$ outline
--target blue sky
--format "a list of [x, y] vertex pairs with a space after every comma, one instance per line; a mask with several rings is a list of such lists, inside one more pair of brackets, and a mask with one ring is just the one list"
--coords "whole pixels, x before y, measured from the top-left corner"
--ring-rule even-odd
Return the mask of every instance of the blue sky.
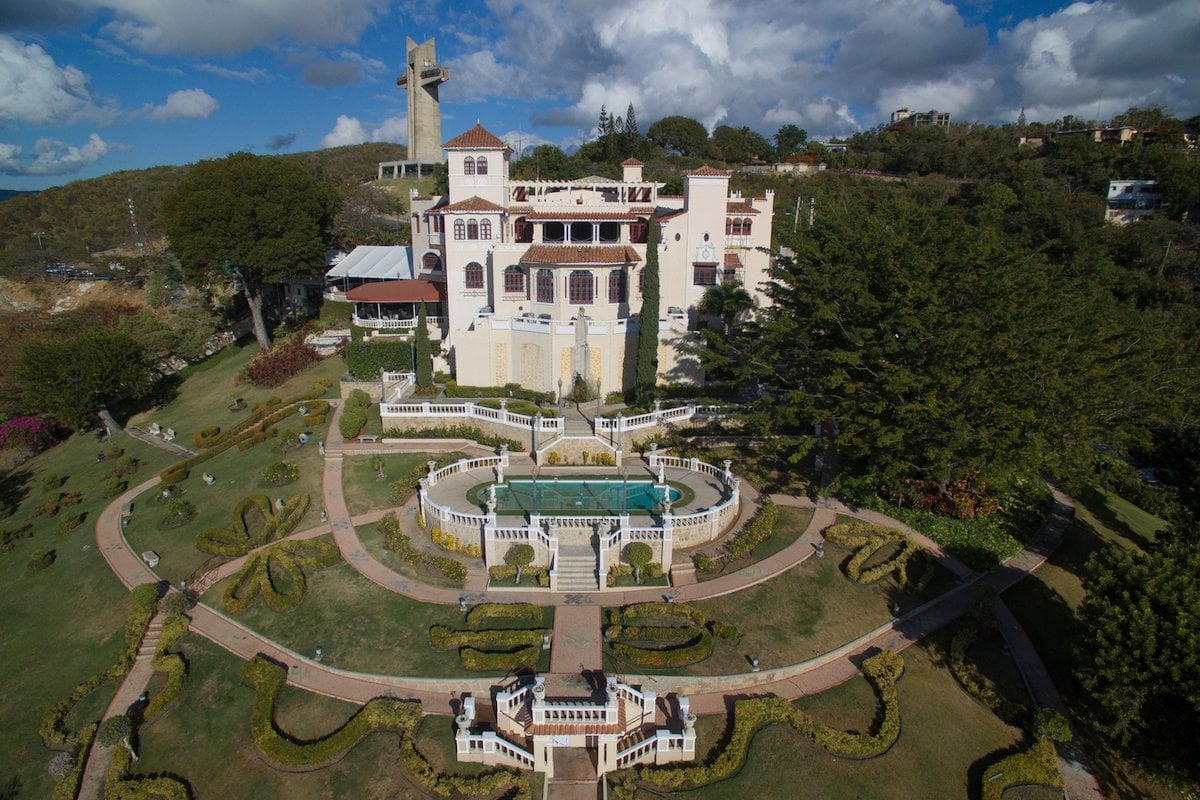
[[897, 107], [945, 110], [961, 121], [1011, 122], [1023, 106], [1029, 119], [1050, 121], [1067, 114], [1102, 120], [1133, 105], [1162, 105], [1184, 118], [1200, 113], [1200, 6], [1196, 0], [1134, 0], [1067, 3], [1044, 0], [756, 0], [734, 4], [723, 0], [264, 0], [1, 0], [0, 5], [0, 188], [36, 189], [124, 169], [187, 163], [240, 150], [262, 153], [302, 151], [365, 141], [405, 142], [405, 98], [394, 82], [403, 65], [405, 38], [436, 37], [439, 60], [452, 71], [443, 89], [443, 133], [446, 139], [479, 121], [515, 146], [547, 142], [568, 148], [589, 137], [602, 103], [621, 114], [632, 101], [642, 130], [662, 115], [683, 114], [713, 125], [746, 125], [770, 137], [783, 124], [797, 124], [821, 138], [873, 127]]

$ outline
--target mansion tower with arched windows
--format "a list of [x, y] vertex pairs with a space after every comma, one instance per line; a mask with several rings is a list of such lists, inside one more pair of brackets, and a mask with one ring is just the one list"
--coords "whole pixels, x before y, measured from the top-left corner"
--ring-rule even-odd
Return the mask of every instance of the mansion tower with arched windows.
[[625, 161], [621, 180], [593, 177], [571, 180], [512, 180], [509, 176], [509, 147], [479, 125], [446, 142], [449, 196], [411, 196], [412, 256], [422, 278], [445, 282], [444, 345], [459, 384], [495, 386], [514, 382], [533, 389], [552, 391], [571, 385], [577, 373], [607, 393], [632, 384], [646, 260], [646, 245], [651, 219], [659, 222], [660, 308], [659, 319], [659, 382], [694, 382], [701, 378], [695, 359], [679, 346], [695, 339], [696, 306], [707, 289], [725, 281], [740, 281], [760, 305], [767, 301], [761, 290], [769, 265], [773, 196], [747, 199], [729, 192], [729, 173], [704, 166], [685, 175], [683, 197], [660, 195], [662, 184], [645, 180], [638, 160]]

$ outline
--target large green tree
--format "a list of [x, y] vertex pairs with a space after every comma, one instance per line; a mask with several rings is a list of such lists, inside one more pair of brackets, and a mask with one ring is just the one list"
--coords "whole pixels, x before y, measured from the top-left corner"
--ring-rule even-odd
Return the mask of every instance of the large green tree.
[[15, 367], [16, 377], [21, 386], [23, 406], [32, 411], [51, 413], [63, 424], [77, 430], [90, 425], [98, 408], [105, 402], [126, 393], [141, 398], [150, 388], [150, 375], [144, 361], [142, 348], [131, 335], [113, 330], [98, 328], [73, 337], [31, 344], [24, 349]]
[[648, 138], [666, 151], [683, 156], [700, 157], [709, 155], [711, 150], [708, 133], [701, 123], [692, 118], [680, 116], [669, 116], [654, 122], [647, 131]]
[[661, 235], [657, 221], [651, 220], [647, 239], [645, 272], [642, 291], [642, 305], [640, 310], [636, 353], [634, 392], [637, 404], [646, 405], [653, 401], [656, 387], [658, 364], [658, 322], [660, 315], [659, 241]]
[[428, 330], [426, 310], [426, 305], [422, 303], [419, 310], [417, 326], [414, 333], [414, 352], [415, 360], [414, 369], [417, 387], [426, 389], [432, 386], [432, 361], [433, 349]]
[[1197, 531], [1170, 532], [1146, 553], [1111, 545], [1094, 554], [1088, 562], [1087, 597], [1081, 611], [1083, 633], [1077, 647], [1081, 681], [1100, 709], [1098, 722], [1103, 730], [1124, 746], [1134, 746], [1138, 755], [1186, 769], [1195, 765], [1195, 745], [1200, 735], [1200, 578], [1200, 549], [1196, 549]]
[[992, 227], [971, 225], [955, 205], [919, 204], [910, 198], [847, 196], [842, 204], [828, 203], [820, 224], [807, 236], [794, 239], [797, 257], [779, 261], [764, 330], [766, 381], [784, 392], [771, 413], [777, 425], [797, 432], [829, 420], [836, 421], [836, 443], [846, 462], [892, 486], [911, 476], [945, 483], [968, 468], [996, 480], [1046, 469], [1061, 473], [1086, 468], [1101, 445], [1123, 448], [1144, 438], [1151, 427], [1179, 417], [1196, 377], [1183, 336], [1168, 315], [1138, 309], [1120, 301], [1090, 274], [1076, 276], [1038, 255], [1019, 249]]
[[298, 163], [277, 157], [258, 157], [244, 152], [221, 159], [200, 162], [190, 169], [164, 203], [164, 220], [171, 246], [191, 283], [205, 283], [226, 274], [233, 278], [244, 295], [251, 313], [254, 333], [262, 350], [270, 350], [270, 341], [263, 318], [262, 308], [264, 287], [287, 276], [311, 272], [323, 266], [332, 224], [341, 201], [333, 189]]

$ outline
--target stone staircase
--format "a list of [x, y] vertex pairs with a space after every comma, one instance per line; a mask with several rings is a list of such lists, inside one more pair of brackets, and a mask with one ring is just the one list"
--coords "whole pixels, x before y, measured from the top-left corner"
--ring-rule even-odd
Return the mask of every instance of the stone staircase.
[[160, 618], [154, 618], [150, 623], [139, 647], [135, 661], [142, 661], [152, 659], [156, 651], [161, 634], [162, 623]]
[[573, 592], [598, 591], [598, 584], [596, 576], [597, 562], [596, 550], [590, 544], [560, 544], [556, 565], [558, 580], [557, 589], [561, 592]]

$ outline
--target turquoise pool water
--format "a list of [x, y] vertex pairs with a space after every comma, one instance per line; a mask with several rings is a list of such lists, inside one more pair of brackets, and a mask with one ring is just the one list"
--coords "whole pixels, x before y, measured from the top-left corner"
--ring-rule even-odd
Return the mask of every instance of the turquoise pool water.
[[[551, 478], [537, 480], [512, 480], [496, 489], [497, 511], [501, 513], [510, 512], [538, 513], [575, 512], [600, 512], [618, 514], [625, 510], [649, 511], [661, 508], [663, 502], [662, 489], [656, 489], [652, 481], [644, 480], [599, 479], [585, 480], [556, 480]], [[678, 501], [682, 495], [678, 489], [668, 487], [672, 503]]]

